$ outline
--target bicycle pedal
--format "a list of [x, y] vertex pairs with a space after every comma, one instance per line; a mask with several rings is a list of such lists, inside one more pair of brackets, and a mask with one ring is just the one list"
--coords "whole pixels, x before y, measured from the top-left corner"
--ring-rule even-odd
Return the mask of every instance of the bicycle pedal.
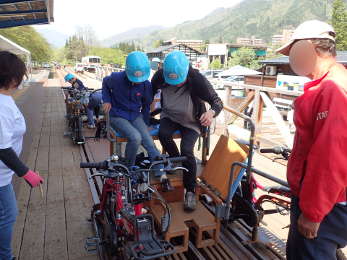
[[85, 250], [89, 253], [96, 253], [97, 251], [97, 247], [100, 243], [100, 239], [97, 237], [90, 237], [86, 239], [85, 244]]

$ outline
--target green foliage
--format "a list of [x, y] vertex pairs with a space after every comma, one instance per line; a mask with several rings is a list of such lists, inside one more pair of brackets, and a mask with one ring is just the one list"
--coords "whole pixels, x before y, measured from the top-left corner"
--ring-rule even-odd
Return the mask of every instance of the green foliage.
[[255, 36], [263, 39], [270, 44], [273, 35], [282, 33], [282, 29], [294, 29], [301, 23], [310, 19], [316, 19], [326, 21], [330, 20], [330, 11], [332, 4], [332, 0], [244, 0], [234, 7], [226, 9], [219, 9], [200, 20], [187, 22], [168, 29], [157, 31], [142, 39], [143, 43], [149, 47], [157, 39], [170, 39], [174, 37], [178, 39], [197, 39], [208, 40], [211, 42], [235, 42], [238, 37], [248, 37]]
[[347, 50], [347, 14], [346, 5], [345, 1], [341, 0], [335, 0], [333, 4], [332, 19], [332, 24], [335, 30], [336, 34], [336, 38], [337, 50]]
[[114, 48], [117, 49], [120, 49], [123, 53], [127, 54], [134, 51], [143, 51], [143, 49], [139, 46], [134, 43], [136, 42], [130, 42], [132, 43], [127, 42], [123, 42], [116, 45], [112, 47]]
[[82, 37], [78, 37], [75, 35], [74, 35], [67, 40], [65, 46], [65, 56], [67, 60], [77, 61], [81, 61], [82, 57], [86, 56], [88, 53], [89, 49], [87, 45], [85, 43]]
[[219, 69], [223, 68], [223, 66], [220, 59], [214, 59], [210, 64], [210, 69]]
[[46, 62], [50, 61], [53, 55], [53, 51], [48, 43], [33, 27], [27, 26], [17, 27], [5, 29], [0, 29], [0, 34], [26, 49], [30, 51], [31, 53], [32, 60], [36, 62]]
[[241, 48], [231, 54], [232, 55], [228, 62], [228, 66], [230, 67], [234, 66], [239, 65], [250, 68], [251, 69], [257, 69], [260, 67], [256, 54], [254, 50], [249, 48]]
[[111, 48], [95, 47], [92, 47], [89, 52], [88, 55], [93, 55], [100, 56], [103, 64], [117, 64], [121, 66], [123, 66], [125, 63], [125, 56], [123, 52], [119, 49]]
[[156, 40], [155, 42], [154, 40], [153, 47], [156, 48], [157, 48], [161, 46], [163, 42], [163, 40]]

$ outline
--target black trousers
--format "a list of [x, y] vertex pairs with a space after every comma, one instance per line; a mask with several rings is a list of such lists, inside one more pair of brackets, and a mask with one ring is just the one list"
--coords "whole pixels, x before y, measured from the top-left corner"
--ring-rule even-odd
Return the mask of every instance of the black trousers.
[[[199, 135], [196, 131], [185, 127], [167, 118], [160, 119], [159, 139], [163, 147], [168, 153], [170, 157], [185, 156], [187, 157], [187, 161], [182, 164], [189, 171], [184, 173], [183, 178], [184, 187], [189, 191], [194, 191], [196, 184], [196, 175], [197, 169], [196, 160], [194, 154], [194, 147]], [[182, 138], [180, 148], [180, 153], [177, 146], [173, 139], [173, 134], [178, 130], [180, 130]]]
[[298, 198], [292, 198], [291, 207], [291, 214], [290, 219], [291, 223], [287, 243], [287, 260], [331, 260], [336, 259], [336, 252], [338, 248], [344, 248], [347, 244], [347, 206], [336, 205], [328, 215], [322, 221], [319, 229], [317, 238], [313, 239], [307, 239], [299, 233], [297, 226], [297, 222], [301, 212]]

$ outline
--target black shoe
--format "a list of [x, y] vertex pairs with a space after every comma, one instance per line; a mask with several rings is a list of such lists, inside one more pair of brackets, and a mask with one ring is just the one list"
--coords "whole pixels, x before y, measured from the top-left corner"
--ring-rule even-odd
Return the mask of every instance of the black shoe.
[[194, 192], [188, 191], [185, 196], [184, 205], [184, 210], [190, 212], [194, 211], [196, 208], [197, 201], [196, 200], [196, 196]]
[[165, 192], [173, 191], [174, 189], [171, 185], [170, 180], [167, 178], [163, 178], [161, 182], [162, 191]]

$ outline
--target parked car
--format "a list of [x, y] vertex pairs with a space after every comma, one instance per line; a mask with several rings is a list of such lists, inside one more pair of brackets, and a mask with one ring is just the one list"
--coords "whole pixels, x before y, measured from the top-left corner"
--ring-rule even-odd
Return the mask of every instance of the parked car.
[[44, 63], [43, 62], [42, 67], [46, 69], [50, 69], [51, 67], [52, 66], [48, 63]]
[[214, 78], [218, 78], [218, 76], [216, 76], [224, 70], [208, 70], [206, 71], [202, 71], [201, 74], [205, 76], [205, 77], [209, 79]]
[[74, 70], [76, 73], [84, 73], [84, 65], [81, 63], [76, 63]]
[[231, 82], [232, 82], [240, 84], [244, 84], [244, 76], [231, 76], [227, 78], [224, 80]]

